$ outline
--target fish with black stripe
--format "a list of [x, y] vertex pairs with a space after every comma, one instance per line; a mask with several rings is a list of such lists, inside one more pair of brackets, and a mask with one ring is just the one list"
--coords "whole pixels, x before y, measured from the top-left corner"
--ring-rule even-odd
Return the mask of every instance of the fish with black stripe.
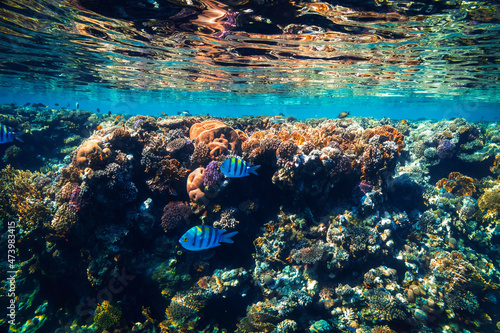
[[0, 124], [0, 144], [9, 143], [14, 141], [14, 139], [19, 140], [17, 141], [23, 142], [23, 140], [19, 137], [24, 133], [15, 133], [12, 128], [7, 126], [3, 124]]
[[232, 157], [227, 159], [220, 165], [220, 169], [223, 174], [227, 177], [232, 178], [245, 177], [251, 174], [259, 175], [256, 171], [261, 165], [254, 166], [250, 164], [239, 158]]
[[224, 234], [225, 230], [221, 229], [217, 229], [210, 226], [202, 225], [193, 227], [183, 234], [179, 240], [179, 243], [186, 249], [192, 251], [199, 251], [219, 246], [221, 242], [229, 243], [233, 243], [231, 237], [238, 233], [237, 231]]

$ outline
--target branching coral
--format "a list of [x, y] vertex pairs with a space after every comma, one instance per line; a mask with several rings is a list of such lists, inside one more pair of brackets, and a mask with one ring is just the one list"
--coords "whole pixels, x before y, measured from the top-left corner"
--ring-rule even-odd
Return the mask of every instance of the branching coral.
[[363, 315], [366, 319], [381, 320], [385, 320], [389, 321], [394, 320], [403, 320], [407, 318], [408, 312], [405, 305], [397, 298], [393, 296], [384, 288], [377, 288], [375, 289], [371, 289], [365, 294], [366, 302], [368, 306], [362, 310]]
[[147, 184], [151, 191], [156, 191], [168, 193], [173, 193], [171, 186], [174, 181], [177, 181], [185, 177], [188, 170], [181, 166], [179, 161], [175, 159], [164, 158], [155, 164], [155, 176], [151, 179], [147, 180]]
[[9, 165], [0, 171], [0, 210], [4, 218], [14, 220], [18, 220], [21, 230], [28, 232], [35, 230], [48, 220], [54, 209], [45, 203], [42, 188], [37, 187], [37, 179], [41, 175], [35, 172], [16, 170]]
[[437, 279], [445, 282], [445, 289], [448, 291], [452, 291], [456, 289], [460, 289], [464, 286], [473, 287], [478, 290], [484, 290], [489, 283], [485, 280], [481, 271], [476, 269], [473, 264], [466, 260], [462, 253], [455, 251], [450, 252], [440, 251], [435, 251], [429, 265]]

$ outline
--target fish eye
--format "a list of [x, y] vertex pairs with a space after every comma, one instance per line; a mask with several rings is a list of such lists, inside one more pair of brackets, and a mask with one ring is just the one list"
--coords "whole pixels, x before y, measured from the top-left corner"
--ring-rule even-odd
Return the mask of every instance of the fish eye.
[[188, 242], [186, 241], [189, 239], [185, 238], [183, 240], [184, 242]]

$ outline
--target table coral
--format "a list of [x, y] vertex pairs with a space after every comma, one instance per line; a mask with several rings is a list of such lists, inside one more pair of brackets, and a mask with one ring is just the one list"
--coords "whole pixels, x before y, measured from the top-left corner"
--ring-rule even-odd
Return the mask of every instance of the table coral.
[[199, 123], [193, 125], [190, 130], [190, 139], [195, 141], [195, 146], [203, 142], [203, 143], [207, 144], [210, 151], [210, 156], [213, 161], [220, 156], [227, 154], [229, 150], [235, 153], [241, 153], [241, 141], [237, 132], [220, 121], [214, 120], [210, 120]]

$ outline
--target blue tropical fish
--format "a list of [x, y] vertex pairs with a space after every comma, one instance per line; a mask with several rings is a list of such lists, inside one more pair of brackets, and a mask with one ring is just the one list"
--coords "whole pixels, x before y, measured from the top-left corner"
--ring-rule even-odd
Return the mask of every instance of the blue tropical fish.
[[13, 142], [14, 138], [21, 142], [23, 142], [23, 140], [19, 136], [23, 134], [21, 133], [17, 133], [13, 132], [12, 128], [9, 127], [3, 124], [0, 124], [0, 144], [9, 143], [9, 142]]
[[256, 171], [261, 165], [253, 166], [239, 158], [233, 158], [235, 157], [226, 159], [221, 165], [220, 169], [223, 174], [227, 177], [234, 178], [239, 177], [243, 177], [247, 176], [251, 173], [258, 175]]
[[192, 251], [199, 251], [219, 246], [221, 242], [229, 243], [233, 243], [231, 237], [238, 233], [237, 231], [224, 234], [225, 230], [221, 229], [217, 229], [210, 226], [201, 225], [199, 226], [194, 226], [181, 236], [179, 243], [186, 249]]

